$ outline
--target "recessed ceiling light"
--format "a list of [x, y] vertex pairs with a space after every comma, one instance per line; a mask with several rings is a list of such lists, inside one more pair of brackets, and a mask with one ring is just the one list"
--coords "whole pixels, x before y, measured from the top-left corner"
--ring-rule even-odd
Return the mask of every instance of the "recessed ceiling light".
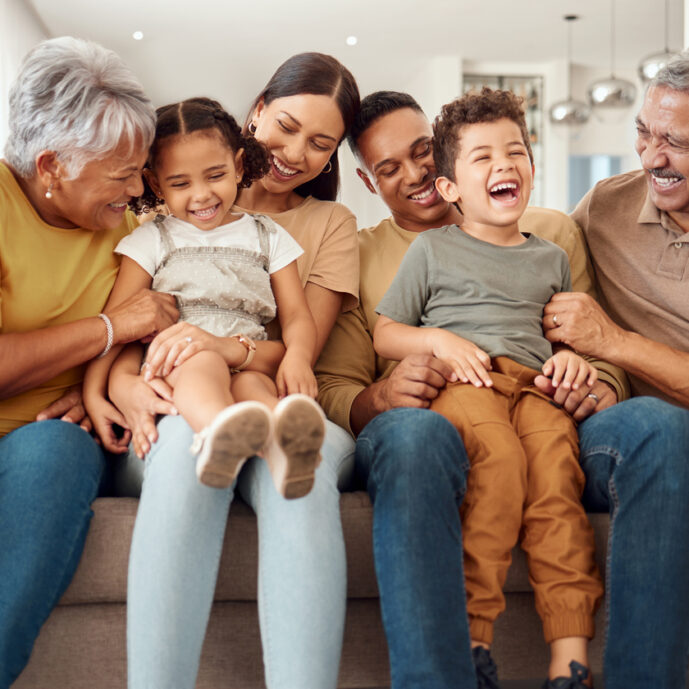
[[346, 38], [346, 44], [350, 46], [355, 46], [358, 42], [358, 38], [355, 36], [351, 35]]
[[143, 32], [139, 31], [135, 31], [132, 35], [133, 39], [136, 40], [142, 40], [144, 36]]

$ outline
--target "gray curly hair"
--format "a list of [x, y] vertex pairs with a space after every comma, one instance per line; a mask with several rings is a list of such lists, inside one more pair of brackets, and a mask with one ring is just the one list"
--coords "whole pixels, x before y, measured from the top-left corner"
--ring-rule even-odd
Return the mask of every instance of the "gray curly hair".
[[689, 92], [689, 50], [684, 50], [673, 57], [664, 67], [660, 69], [656, 75], [648, 84], [648, 88], [655, 87], [665, 87], [678, 91]]
[[70, 178], [77, 177], [87, 162], [104, 157], [118, 146], [124, 137], [133, 149], [139, 141], [149, 148], [155, 132], [155, 111], [137, 79], [117, 54], [93, 42], [69, 37], [61, 37], [41, 42], [26, 55], [9, 93], [9, 135], [5, 149], [6, 159], [19, 175], [30, 178], [35, 172], [35, 159], [42, 150], [54, 151], [66, 169]]

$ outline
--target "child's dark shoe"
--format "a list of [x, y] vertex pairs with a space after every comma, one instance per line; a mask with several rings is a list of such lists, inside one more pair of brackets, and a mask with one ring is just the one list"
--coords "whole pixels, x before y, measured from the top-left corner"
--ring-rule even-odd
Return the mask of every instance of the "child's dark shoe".
[[542, 689], [590, 689], [590, 685], [583, 683], [589, 677], [589, 671], [587, 667], [575, 661], [571, 661], [569, 665], [571, 673], [570, 677], [558, 677], [554, 679], [546, 681], [543, 685]]
[[490, 654], [489, 650], [481, 646], [477, 646], [472, 649], [472, 655], [478, 682], [477, 689], [500, 689], [498, 682], [497, 667]]

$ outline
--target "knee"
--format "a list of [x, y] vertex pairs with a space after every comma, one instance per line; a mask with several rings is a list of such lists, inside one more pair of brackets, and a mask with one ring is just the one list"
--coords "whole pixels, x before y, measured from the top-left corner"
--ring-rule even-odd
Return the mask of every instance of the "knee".
[[393, 479], [397, 482], [404, 481], [414, 485], [419, 482], [450, 481], [459, 490], [464, 491], [469, 464], [462, 440], [454, 426], [442, 416], [432, 411], [412, 408], [396, 408], [380, 414], [368, 424], [357, 440], [356, 453], [357, 469], [363, 469], [363, 473], [377, 482]]
[[75, 497], [84, 494], [95, 498], [105, 465], [105, 459], [102, 451], [89, 434], [77, 425], [54, 419], [31, 423], [15, 431], [16, 436], [12, 438], [11, 453], [17, 460], [13, 464], [13, 472], [16, 481], [30, 486], [34, 495], [49, 493], [53, 495], [59, 495], [61, 500], [70, 495]]
[[157, 425], [158, 438], [151, 449], [151, 455], [162, 452], [166, 454], [180, 454], [191, 455], [190, 449], [194, 438], [194, 431], [185, 419], [180, 415], [170, 415], [162, 417]]
[[689, 411], [655, 398], [639, 397], [618, 404], [586, 421], [580, 428], [582, 455], [584, 461], [597, 455], [609, 456], [616, 481], [637, 485], [640, 490], [658, 490], [669, 495], [689, 490]]
[[209, 350], [201, 350], [188, 359], [189, 364], [194, 368], [200, 366], [209, 369], [216, 369], [221, 372], [227, 369], [227, 364], [223, 357], [217, 352]]

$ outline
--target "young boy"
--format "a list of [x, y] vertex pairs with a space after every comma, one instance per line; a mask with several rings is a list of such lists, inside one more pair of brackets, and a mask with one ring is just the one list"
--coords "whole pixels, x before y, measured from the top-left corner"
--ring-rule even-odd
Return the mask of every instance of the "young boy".
[[434, 154], [438, 175], [436, 186], [443, 198], [458, 205], [463, 215], [462, 223], [424, 232], [412, 243], [388, 292], [376, 309], [380, 315], [374, 331], [374, 345], [380, 355], [395, 360], [413, 353], [431, 354], [450, 363], [456, 377], [430, 406], [450, 420], [460, 431], [472, 464], [462, 511], [468, 614], [480, 687], [498, 687], [495, 667], [488, 654], [495, 620], [504, 607], [503, 588], [512, 548], [519, 538], [528, 558], [530, 577], [551, 655], [549, 678], [543, 689], [582, 689], [589, 686], [587, 645], [594, 632], [593, 616], [603, 591], [593, 557], [593, 534], [580, 502], [584, 481], [578, 462], [578, 439], [573, 419], [532, 384], [539, 373], [551, 378], [553, 386], [592, 386], [596, 379], [596, 370], [572, 351], [551, 346], [542, 333], [543, 308], [553, 294], [571, 290], [568, 260], [562, 249], [533, 235], [520, 234], [518, 222], [528, 203], [533, 177], [533, 159], [520, 100], [512, 93], [484, 88], [444, 106], [434, 128]]

